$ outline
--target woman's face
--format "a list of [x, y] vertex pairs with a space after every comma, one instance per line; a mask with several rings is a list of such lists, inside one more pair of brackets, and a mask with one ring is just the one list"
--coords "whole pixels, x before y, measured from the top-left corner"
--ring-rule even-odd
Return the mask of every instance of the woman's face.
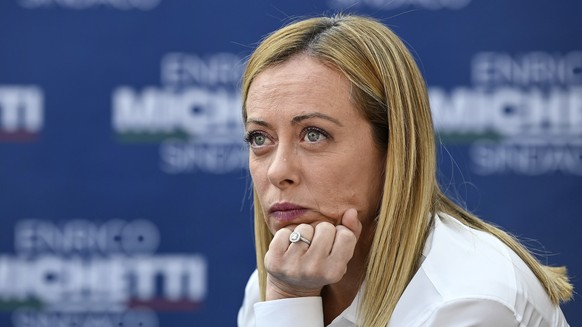
[[342, 74], [305, 55], [297, 55], [282, 64], [270, 68], [257, 75], [250, 87], [246, 101], [247, 119], [245, 123], [250, 150], [249, 159], [250, 172], [269, 230], [274, 233], [281, 228], [306, 223], [314, 226], [325, 220], [337, 226], [345, 210], [355, 208], [364, 226], [376, 215], [381, 197], [385, 156], [377, 148], [374, 142], [371, 125], [358, 111], [350, 99], [351, 84]]

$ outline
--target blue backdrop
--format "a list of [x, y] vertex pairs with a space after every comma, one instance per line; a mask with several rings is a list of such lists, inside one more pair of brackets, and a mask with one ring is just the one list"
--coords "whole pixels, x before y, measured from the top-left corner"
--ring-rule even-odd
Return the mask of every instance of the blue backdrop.
[[[567, 265], [576, 287], [581, 285], [582, 141], [582, 1], [570, 0], [551, 2], [539, 0], [331, 0], [303, 1], [71, 0], [4, 0], [0, 2], [0, 270], [0, 326], [35, 327], [98, 326], [234, 326], [246, 281], [254, 266], [250, 184], [240, 122], [239, 82], [245, 59], [265, 34], [296, 18], [343, 10], [379, 17], [407, 42], [417, 59], [429, 86], [435, 121], [441, 141], [441, 181], [449, 193], [465, 202], [470, 210], [518, 235], [550, 265]], [[563, 308], [571, 326], [582, 326], [579, 294]]]

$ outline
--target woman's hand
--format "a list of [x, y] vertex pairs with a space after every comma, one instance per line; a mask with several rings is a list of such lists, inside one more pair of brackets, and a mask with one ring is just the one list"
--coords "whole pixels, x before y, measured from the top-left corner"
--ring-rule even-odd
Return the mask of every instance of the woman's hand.
[[294, 231], [299, 232], [302, 236], [311, 241], [310, 245], [302, 241], [291, 243], [289, 237], [293, 230], [282, 228], [276, 232], [265, 257], [265, 267], [267, 271], [266, 300], [271, 300], [294, 297], [313, 296], [319, 296], [323, 287], [340, 281], [346, 272], [348, 263], [352, 256], [362, 228], [355, 209], [348, 209], [343, 215], [340, 223], [336, 226], [328, 222], [321, 222], [314, 227], [307, 224], [302, 224], [295, 227]]

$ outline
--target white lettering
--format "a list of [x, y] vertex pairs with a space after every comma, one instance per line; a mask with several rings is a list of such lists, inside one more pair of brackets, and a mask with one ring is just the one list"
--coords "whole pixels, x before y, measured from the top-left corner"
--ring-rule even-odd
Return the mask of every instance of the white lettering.
[[206, 273], [205, 264], [200, 257], [193, 257], [189, 260], [185, 260], [181, 257], [177, 256], [167, 256], [162, 259], [156, 260], [150, 260], [143, 258], [137, 261], [135, 268], [139, 273], [139, 277], [136, 282], [137, 294], [138, 298], [143, 299], [148, 299], [153, 297], [155, 293], [155, 278], [159, 275], [163, 276], [163, 295], [170, 300], [177, 300], [186, 298], [197, 301], [206, 296]]
[[544, 52], [531, 52], [518, 55], [512, 55], [508, 53], [486, 52], [482, 52], [475, 55], [472, 60], [472, 71], [471, 75], [473, 84], [479, 86], [492, 87], [504, 85], [525, 86], [541, 86], [560, 85], [565, 86], [582, 84], [582, 74], [576, 73], [582, 66], [582, 51], [573, 51], [565, 54], [552, 54]]
[[160, 241], [159, 229], [151, 222], [144, 220], [137, 220], [129, 222], [118, 220], [107, 221], [101, 225], [97, 225], [93, 222], [88, 220], [76, 220], [70, 221], [61, 226], [45, 221], [29, 219], [20, 221], [15, 227], [15, 248], [17, 253], [29, 256], [45, 253], [72, 254], [90, 254], [94, 253], [105, 254], [113, 254], [118, 253], [135, 254], [154, 253], [158, 248]]
[[166, 86], [181, 87], [195, 85], [203, 85], [207, 86], [224, 85], [236, 86], [240, 79], [244, 70], [243, 59], [236, 55], [229, 53], [219, 53], [203, 58], [194, 54], [176, 53], [169, 53], [164, 56], [161, 62], [161, 74], [162, 84]]
[[[200, 256], [179, 255], [135, 256], [131, 257], [123, 256], [82, 258], [77, 256], [67, 258], [50, 255], [43, 255], [32, 258], [14, 257], [2, 255], [0, 259], [0, 299], [11, 300], [37, 299], [52, 307], [73, 308], [77, 311], [91, 310], [98, 306], [108, 309], [121, 307], [130, 299], [150, 300], [156, 297], [166, 298], [170, 301], [185, 299], [195, 302], [202, 301], [207, 293], [207, 267], [206, 260]], [[156, 276], [163, 278], [162, 293], [158, 294], [156, 288]], [[135, 289], [131, 287], [133, 281]]]
[[568, 112], [567, 118], [569, 123], [569, 129], [575, 133], [582, 134], [582, 86], [578, 87], [574, 87], [569, 94], [568, 101], [568, 105], [566, 107], [570, 109]]
[[242, 58], [232, 53], [216, 53], [205, 56], [183, 53], [168, 53], [161, 60], [161, 79], [162, 87], [147, 87], [140, 92], [128, 86], [121, 86], [115, 89], [112, 95], [112, 126], [121, 142], [163, 142], [160, 149], [162, 171], [172, 174], [199, 171], [220, 174], [232, 172], [247, 167], [247, 152], [243, 145], [244, 126], [242, 121], [240, 92], [238, 86], [244, 67]]
[[523, 105], [523, 101], [525, 100], [520, 91], [510, 88], [500, 88], [490, 96], [491, 100], [490, 105], [487, 109], [489, 113], [491, 113], [490, 117], [486, 123], [489, 130], [495, 131], [505, 135], [514, 135], [520, 132], [522, 124], [526, 119], [527, 114]]
[[10, 132], [23, 131], [31, 133], [37, 132], [42, 128], [43, 120], [43, 94], [39, 87], [31, 86], [26, 87], [20, 86], [2, 86], [0, 89], [0, 129], [6, 132]]
[[472, 0], [328, 0], [329, 6], [336, 8], [352, 8], [362, 6], [383, 10], [389, 10], [408, 6], [412, 6], [430, 10], [436, 10], [445, 9], [458, 10], [467, 6]]
[[21, 261], [9, 256], [0, 256], [0, 299], [5, 300], [11, 299], [19, 301], [24, 300], [27, 295], [24, 288], [25, 286], [24, 281], [20, 277], [24, 273]]
[[573, 87], [565, 89], [553, 88], [548, 91], [544, 91], [538, 88], [531, 88], [527, 90], [506, 86], [487, 91], [480, 88], [471, 89], [463, 87], [455, 88], [447, 94], [442, 88], [434, 87], [429, 89], [430, 100], [436, 129], [440, 134], [470, 134], [490, 132], [503, 137], [511, 137], [520, 135], [543, 136], [560, 138], [567, 135], [574, 136], [582, 136], [582, 87]]
[[175, 114], [171, 101], [165, 92], [152, 87], [144, 90], [140, 96], [129, 87], [121, 87], [114, 92], [113, 99], [113, 126], [118, 132], [125, 133], [137, 132], [144, 130], [151, 133], [164, 132], [169, 133], [173, 131], [175, 127], [172, 122], [177, 120], [173, 115]]
[[193, 138], [210, 143], [216, 143], [238, 141], [242, 140], [242, 122], [239, 110], [232, 110], [240, 107], [240, 101], [238, 92], [229, 92], [225, 89], [211, 90], [195, 87], [189, 87], [180, 91], [172, 91], [165, 89], [147, 88], [140, 94], [128, 87], [120, 87], [113, 93], [113, 127], [119, 133], [137, 134], [176, 133], [184, 133]]
[[57, 7], [80, 10], [98, 7], [104, 7], [121, 10], [130, 10], [134, 9], [143, 10], [152, 10], [160, 4], [161, 0], [19, 0], [19, 4], [23, 7], [29, 9], [34, 9], [50, 7]]
[[160, 149], [161, 161], [161, 170], [169, 174], [173, 174], [198, 171], [207, 173], [218, 174], [222, 174], [240, 171], [248, 167], [248, 150], [240, 143], [209, 144], [189, 142], [182, 142], [172, 139], [163, 142]]
[[559, 172], [582, 176], [582, 144], [556, 144], [543, 141], [533, 141], [511, 142], [497, 144], [497, 143], [484, 140], [473, 144], [470, 149], [470, 155], [474, 165], [473, 170], [478, 174], [487, 175], [513, 173], [532, 176], [539, 175], [550, 174]]
[[154, 311], [142, 308], [123, 311], [107, 311], [91, 310], [87, 312], [78, 313], [55, 311], [17, 310], [12, 315], [13, 327], [69, 327], [73, 326], [86, 327], [108, 327], [131, 326], [136, 326], [159, 327], [159, 322], [158, 317]]
[[486, 117], [490, 114], [484, 104], [485, 100], [484, 94], [478, 90], [462, 87], [456, 88], [451, 91], [449, 96], [443, 89], [437, 87], [429, 88], [429, 93], [435, 128], [440, 131], [446, 132], [450, 131], [456, 133], [473, 133], [484, 132], [488, 126], [485, 122], [489, 119]]
[[142, 254], [149, 253], [154, 253], [158, 248], [160, 241], [160, 235], [157, 226], [146, 220], [137, 220], [129, 223], [123, 228], [121, 236], [121, 243], [126, 253], [138, 253]]

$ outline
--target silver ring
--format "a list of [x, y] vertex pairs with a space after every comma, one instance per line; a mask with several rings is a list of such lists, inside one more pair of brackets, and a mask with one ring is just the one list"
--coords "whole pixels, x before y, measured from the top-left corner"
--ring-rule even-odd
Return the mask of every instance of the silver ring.
[[295, 231], [294, 231], [290, 234], [289, 239], [291, 243], [297, 243], [298, 241], [302, 241], [309, 245], [311, 244], [311, 241], [310, 241], [302, 236], [301, 235], [299, 232]]

